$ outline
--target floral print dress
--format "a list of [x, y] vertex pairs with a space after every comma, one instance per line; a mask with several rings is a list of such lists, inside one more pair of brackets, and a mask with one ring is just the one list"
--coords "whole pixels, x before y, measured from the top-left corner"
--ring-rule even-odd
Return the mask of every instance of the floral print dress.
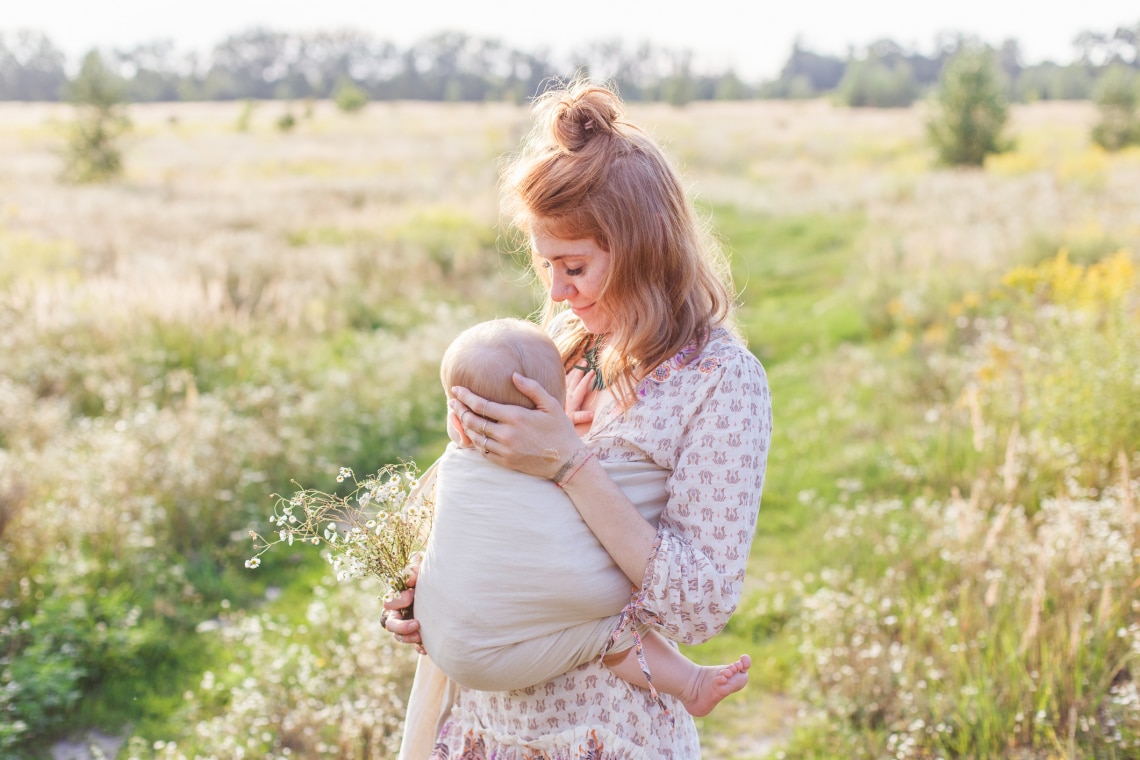
[[[637, 388], [637, 401], [623, 412], [613, 404], [600, 411], [584, 441], [601, 459], [650, 461], [670, 472], [667, 499], [641, 589], [628, 609], [635, 620], [654, 624], [668, 639], [689, 644], [707, 641], [722, 629], [739, 602], [758, 511], [771, 435], [771, 402], [764, 369], [746, 347], [726, 330], [717, 329], [700, 353], [687, 349], [654, 370]], [[677, 700], [661, 694], [668, 711], [645, 690], [626, 683], [596, 659], [542, 684], [511, 692], [481, 692], [462, 688], [436, 740], [432, 760], [692, 760], [701, 756], [694, 722]]]

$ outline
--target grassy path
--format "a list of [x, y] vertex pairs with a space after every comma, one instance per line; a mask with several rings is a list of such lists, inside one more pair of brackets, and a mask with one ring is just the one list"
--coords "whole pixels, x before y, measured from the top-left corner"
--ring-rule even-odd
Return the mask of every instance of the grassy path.
[[758, 530], [749, 566], [749, 577], [740, 609], [721, 636], [704, 645], [688, 648], [687, 654], [705, 664], [727, 661], [746, 651], [755, 660], [749, 687], [699, 723], [706, 758], [744, 760], [767, 757], [790, 734], [798, 707], [789, 695], [798, 657], [794, 637], [783, 629], [784, 618], [755, 610], [759, 598], [770, 592], [771, 578], [804, 573], [821, 562], [809, 549], [820, 516], [800, 501], [801, 492], [833, 493], [838, 479], [851, 476], [852, 466], [841, 443], [851, 432], [844, 429], [833, 409], [845, 400], [828, 381], [840, 345], [871, 339], [847, 270], [855, 259], [864, 221], [854, 216], [761, 217], [747, 215], [729, 207], [714, 210], [714, 225], [729, 243], [737, 286], [742, 292], [740, 320], [751, 347], [767, 368], [774, 404], [774, 433]]

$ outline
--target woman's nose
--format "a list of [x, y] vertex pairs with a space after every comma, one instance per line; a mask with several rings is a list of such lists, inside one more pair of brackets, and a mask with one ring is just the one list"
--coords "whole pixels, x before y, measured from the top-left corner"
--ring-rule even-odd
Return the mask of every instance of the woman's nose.
[[553, 301], [560, 302], [569, 298], [572, 293], [572, 287], [570, 283], [556, 276], [552, 280], [550, 291], [550, 296]]

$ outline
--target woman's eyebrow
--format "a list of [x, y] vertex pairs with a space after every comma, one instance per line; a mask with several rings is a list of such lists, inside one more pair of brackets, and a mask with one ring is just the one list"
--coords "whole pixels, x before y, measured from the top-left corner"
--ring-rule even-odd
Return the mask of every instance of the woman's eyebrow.
[[536, 253], [537, 256], [548, 261], [557, 261], [568, 258], [588, 258], [590, 254], [583, 252], [566, 252], [564, 253], [553, 254], [548, 256]]

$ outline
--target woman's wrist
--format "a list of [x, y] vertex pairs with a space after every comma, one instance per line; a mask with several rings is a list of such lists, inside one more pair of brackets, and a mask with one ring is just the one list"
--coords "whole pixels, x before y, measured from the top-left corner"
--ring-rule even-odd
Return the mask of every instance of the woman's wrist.
[[595, 456], [594, 452], [583, 446], [578, 449], [567, 458], [563, 462], [551, 479], [559, 488], [564, 488], [570, 481], [589, 460]]

